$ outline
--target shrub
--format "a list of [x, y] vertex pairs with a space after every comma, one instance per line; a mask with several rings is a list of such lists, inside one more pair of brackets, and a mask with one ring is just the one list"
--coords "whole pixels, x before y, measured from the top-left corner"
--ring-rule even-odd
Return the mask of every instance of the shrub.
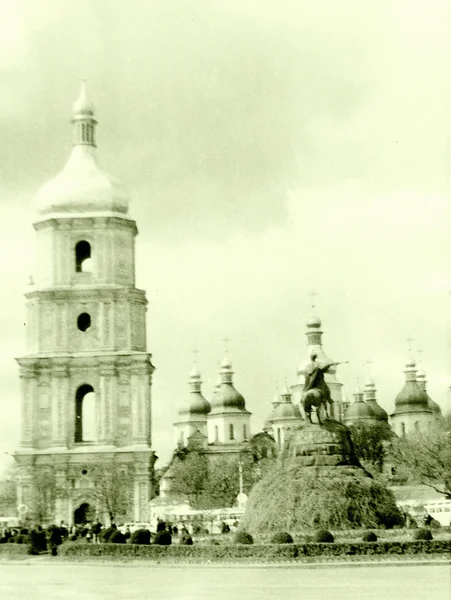
[[166, 523], [163, 521], [159, 519], [158, 519], [156, 532], [165, 531], [166, 529]]
[[253, 544], [253, 539], [252, 535], [245, 531], [238, 531], [235, 536], [234, 541], [235, 544], [246, 544], [248, 545]]
[[365, 542], [377, 542], [377, 536], [374, 532], [370, 531], [363, 533], [363, 538], [361, 539]]
[[20, 544], [26, 544], [29, 542], [29, 538], [28, 535], [22, 533], [15, 536], [15, 543]]
[[293, 539], [291, 535], [289, 533], [285, 532], [277, 532], [271, 539], [271, 543], [276, 544], [286, 544], [293, 543]]
[[145, 529], [138, 529], [131, 535], [130, 539], [130, 543], [133, 544], [137, 544], [146, 545], [150, 544], [151, 537], [151, 533], [149, 530]]
[[103, 529], [100, 535], [100, 540], [105, 543], [109, 542], [110, 538], [115, 531], [117, 531], [117, 527], [108, 527], [110, 528]]
[[30, 554], [35, 555], [47, 550], [47, 543], [46, 536], [45, 532], [41, 530], [33, 529], [30, 534]]
[[180, 541], [179, 543], [182, 545], [193, 545], [193, 540], [191, 536], [187, 533], [183, 532], [181, 536]]
[[[208, 560], [212, 562], [265, 562], [303, 560], [320, 556], [331, 557], [337, 556], [394, 555], [398, 556], [407, 555], [442, 554], [451, 552], [451, 539], [446, 540], [410, 541], [401, 542], [397, 541], [368, 543], [358, 542], [298, 544], [254, 544], [250, 545], [234, 544], [198, 544], [191, 546], [176, 544], [168, 546], [120, 544], [64, 544], [61, 548], [61, 555], [76, 557], [104, 557], [116, 560], [139, 558], [152, 561], [179, 564], [183, 562], [197, 562], [203, 564]], [[0, 556], [6, 550], [13, 554], [25, 553], [27, 546], [11, 545], [0, 545]]]
[[403, 519], [397, 507], [393, 493], [381, 483], [368, 477], [363, 470], [347, 466], [336, 468], [322, 467], [318, 475], [317, 470], [300, 467], [301, 456], [291, 456], [266, 473], [263, 477], [251, 490], [244, 514], [240, 521], [240, 527], [254, 535], [263, 534], [272, 534], [285, 529], [293, 531], [324, 529], [333, 530], [357, 528], [376, 529], [382, 526], [386, 528], [402, 525]]
[[157, 532], [153, 541], [153, 544], [156, 545], [168, 546], [172, 544], [172, 537], [170, 533], [166, 530], [162, 531]]
[[432, 519], [431, 524], [430, 522], [430, 527], [434, 529], [440, 529], [441, 527], [441, 525], [439, 521], [435, 519]]
[[426, 528], [420, 528], [416, 530], [415, 530], [413, 538], [415, 540], [424, 540], [428, 541], [434, 539], [430, 530]]
[[125, 535], [121, 532], [117, 530], [113, 532], [109, 538], [108, 542], [110, 543], [125, 544], [126, 540]]
[[210, 544], [213, 545], [220, 545], [220, 544], [219, 540], [215, 538], [211, 538], [209, 541]]
[[320, 530], [318, 531], [317, 531], [314, 537], [314, 541], [317, 543], [333, 543], [334, 541], [334, 537], [331, 532], [330, 532], [326, 530]]

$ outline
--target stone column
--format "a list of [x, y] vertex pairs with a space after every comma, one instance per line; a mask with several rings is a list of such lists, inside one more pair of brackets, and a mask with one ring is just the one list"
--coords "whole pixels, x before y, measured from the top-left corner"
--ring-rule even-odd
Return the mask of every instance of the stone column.
[[23, 365], [22, 363], [20, 373], [22, 391], [21, 420], [21, 447], [33, 447], [34, 443], [34, 439], [33, 423], [35, 422], [36, 400], [37, 374], [33, 365]]
[[100, 367], [100, 394], [101, 416], [101, 434], [100, 441], [107, 444], [111, 444], [114, 442], [117, 413], [116, 405], [115, 380], [116, 370], [114, 364], [110, 363], [102, 363]]
[[67, 446], [67, 434], [65, 408], [68, 402], [68, 392], [69, 386], [68, 369], [66, 364], [55, 364], [52, 369], [52, 392], [51, 401], [52, 405], [51, 409], [52, 443], [53, 446]]
[[147, 462], [137, 462], [135, 466], [134, 495], [134, 510], [135, 520], [147, 522], [149, 519], [149, 470]]

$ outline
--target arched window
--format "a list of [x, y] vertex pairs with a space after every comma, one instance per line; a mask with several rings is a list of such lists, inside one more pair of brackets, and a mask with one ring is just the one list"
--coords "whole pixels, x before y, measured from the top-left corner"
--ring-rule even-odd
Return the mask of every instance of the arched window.
[[75, 411], [75, 436], [74, 441], [77, 443], [95, 441], [96, 437], [95, 399], [95, 394], [92, 386], [86, 384], [78, 388], [75, 400], [76, 404]]
[[215, 425], [215, 441], [217, 442], [219, 439], [219, 430], [218, 425]]
[[406, 433], [405, 428], [405, 423], [403, 422], [401, 422], [401, 435], [404, 436], [405, 436]]
[[83, 240], [78, 242], [75, 247], [75, 260], [76, 272], [91, 272], [91, 246], [87, 241]]
[[420, 430], [420, 424], [417, 420], [414, 424], [415, 431], [419, 432]]
[[246, 440], [247, 440], [247, 428], [245, 423], [243, 426], [243, 439]]
[[281, 446], [281, 431], [280, 426], [277, 430], [277, 442], [280, 449]]
[[185, 442], [184, 436], [184, 432], [183, 429], [180, 433], [180, 442], [181, 446], [184, 446]]
[[233, 424], [229, 424], [229, 439], [232, 440], [234, 439], [234, 428]]

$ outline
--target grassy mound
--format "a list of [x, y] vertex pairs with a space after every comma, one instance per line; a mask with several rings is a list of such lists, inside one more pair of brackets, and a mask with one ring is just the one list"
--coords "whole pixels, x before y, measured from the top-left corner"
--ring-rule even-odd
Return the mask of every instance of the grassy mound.
[[253, 534], [272, 533], [283, 530], [294, 531], [326, 529], [347, 529], [361, 527], [369, 529], [402, 525], [403, 520], [392, 493], [384, 486], [367, 476], [363, 470], [356, 467], [334, 467], [304, 468], [297, 463], [295, 457], [271, 470], [254, 488], [249, 497], [245, 513], [240, 523], [240, 528]]

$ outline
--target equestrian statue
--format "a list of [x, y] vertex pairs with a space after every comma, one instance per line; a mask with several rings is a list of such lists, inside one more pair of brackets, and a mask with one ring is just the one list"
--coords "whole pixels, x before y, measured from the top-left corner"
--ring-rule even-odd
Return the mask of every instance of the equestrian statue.
[[313, 350], [310, 355], [311, 361], [306, 367], [304, 385], [302, 393], [302, 402], [305, 414], [310, 422], [313, 424], [311, 414], [315, 407], [318, 424], [322, 425], [320, 412], [321, 406], [324, 406], [326, 417], [329, 419], [328, 405], [333, 403], [330, 390], [324, 378], [324, 374], [333, 366], [341, 364], [347, 364], [347, 362], [332, 362], [321, 364], [316, 361], [317, 355], [317, 351]]

